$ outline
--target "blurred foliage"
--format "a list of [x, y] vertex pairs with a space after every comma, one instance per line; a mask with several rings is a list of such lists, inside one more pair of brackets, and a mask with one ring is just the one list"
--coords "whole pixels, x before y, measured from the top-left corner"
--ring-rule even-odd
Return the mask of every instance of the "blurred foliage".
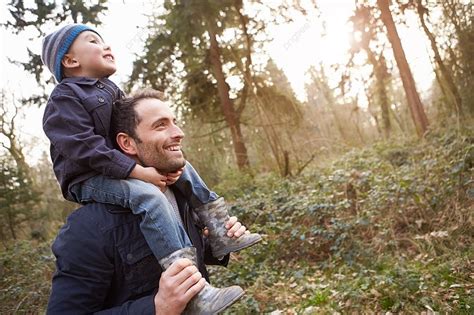
[[10, 156], [1, 154], [0, 157], [0, 164], [2, 171], [0, 175], [0, 240], [4, 246], [11, 239], [18, 239], [22, 223], [31, 219], [34, 215], [34, 210], [39, 199], [40, 193], [34, 189], [34, 184], [25, 169], [18, 167]]
[[45, 309], [48, 300], [52, 274], [54, 270], [54, 258], [47, 243], [37, 243], [34, 241], [18, 241], [14, 246], [5, 251], [0, 251], [0, 314], [38, 314]]

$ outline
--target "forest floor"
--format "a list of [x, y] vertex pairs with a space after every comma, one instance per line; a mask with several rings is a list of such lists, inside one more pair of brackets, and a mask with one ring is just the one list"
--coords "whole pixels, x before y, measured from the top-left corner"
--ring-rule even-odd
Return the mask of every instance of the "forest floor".
[[[443, 131], [430, 133], [422, 140], [401, 140], [395, 143], [381, 142], [370, 147], [349, 152], [329, 165], [305, 172], [303, 176], [283, 179], [276, 176], [237, 177], [222, 183], [217, 191], [232, 202], [231, 212], [252, 229], [264, 235], [264, 242], [233, 255], [229, 268], [211, 267], [211, 281], [217, 286], [237, 284], [245, 288], [247, 294], [225, 313], [230, 314], [308, 314], [425, 313], [474, 314], [474, 132]], [[47, 303], [54, 260], [49, 248], [50, 242], [21, 241], [0, 254], [0, 314], [41, 313]]]
[[252, 222], [251, 229], [264, 234], [264, 242], [235, 255], [228, 269], [214, 268], [210, 279], [220, 285], [238, 284], [244, 287], [247, 293], [243, 301], [232, 307], [228, 314], [270, 313], [275, 314], [310, 314], [425, 313], [474, 314], [474, 138], [472, 133], [458, 134], [454, 132], [445, 131], [429, 134], [425, 139], [390, 143], [380, 143], [362, 150], [353, 150], [328, 166], [297, 178], [282, 179], [273, 177], [258, 178], [249, 188], [247, 180], [226, 194], [234, 196], [236, 201], [231, 211], [245, 222]]

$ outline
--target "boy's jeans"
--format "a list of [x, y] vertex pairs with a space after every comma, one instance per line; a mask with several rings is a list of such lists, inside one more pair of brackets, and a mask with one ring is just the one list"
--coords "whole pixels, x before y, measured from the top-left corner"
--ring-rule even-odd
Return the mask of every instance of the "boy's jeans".
[[203, 205], [216, 200], [220, 197], [214, 192], [210, 191], [197, 172], [189, 162], [186, 162], [186, 165], [182, 174], [176, 183], [174, 184], [180, 191], [185, 197], [188, 202], [192, 208], [197, 208]]
[[[123, 180], [106, 177], [102, 175], [97, 175], [71, 188], [71, 192], [79, 203], [85, 203], [93, 201], [117, 205], [131, 209], [132, 213], [142, 215], [140, 228], [149, 246], [158, 260], [163, 258], [178, 250], [192, 245], [174, 210], [166, 197], [155, 185], [135, 179], [129, 179]], [[187, 163], [183, 173], [176, 183], [177, 187], [184, 193], [186, 198], [191, 201], [191, 206], [195, 207], [217, 199], [217, 195], [209, 191], [191, 164]]]

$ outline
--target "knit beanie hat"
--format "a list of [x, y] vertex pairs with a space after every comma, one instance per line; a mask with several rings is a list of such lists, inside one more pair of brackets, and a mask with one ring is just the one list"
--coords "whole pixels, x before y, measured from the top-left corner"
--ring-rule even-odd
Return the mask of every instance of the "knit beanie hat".
[[58, 82], [60, 82], [63, 78], [62, 66], [61, 62], [64, 56], [68, 51], [74, 41], [81, 32], [86, 31], [90, 31], [94, 32], [100, 36], [96, 31], [87, 25], [79, 24], [71, 24], [65, 26], [54, 32], [48, 35], [43, 39], [42, 52], [41, 57], [43, 64], [47, 66]]

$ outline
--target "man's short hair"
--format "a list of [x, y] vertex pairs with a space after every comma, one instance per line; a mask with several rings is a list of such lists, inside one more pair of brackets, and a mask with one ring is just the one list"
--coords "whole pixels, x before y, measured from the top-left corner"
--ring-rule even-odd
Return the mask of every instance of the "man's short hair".
[[138, 90], [128, 97], [118, 100], [114, 103], [111, 124], [111, 130], [113, 139], [115, 139], [118, 133], [126, 133], [136, 141], [141, 142], [136, 133], [136, 128], [140, 122], [140, 118], [135, 110], [136, 105], [142, 100], [147, 99], [157, 99], [161, 101], [165, 101], [164, 93], [150, 88]]

